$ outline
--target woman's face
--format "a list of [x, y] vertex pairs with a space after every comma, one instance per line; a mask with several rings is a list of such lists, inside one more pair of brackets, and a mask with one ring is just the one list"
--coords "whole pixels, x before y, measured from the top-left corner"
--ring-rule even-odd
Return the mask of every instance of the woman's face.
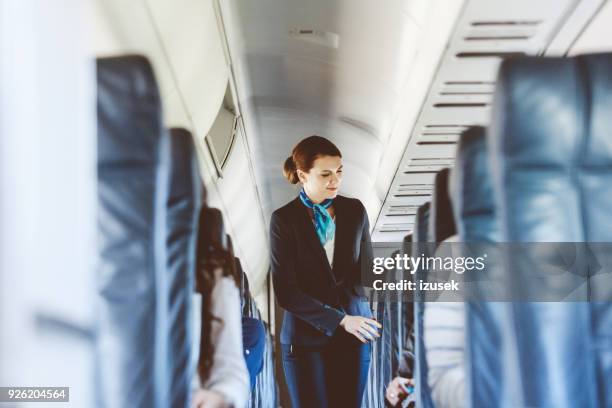
[[313, 166], [308, 173], [298, 170], [298, 176], [304, 187], [305, 192], [313, 202], [318, 203], [326, 199], [336, 198], [342, 179], [342, 158], [337, 156], [320, 156], [314, 161]]

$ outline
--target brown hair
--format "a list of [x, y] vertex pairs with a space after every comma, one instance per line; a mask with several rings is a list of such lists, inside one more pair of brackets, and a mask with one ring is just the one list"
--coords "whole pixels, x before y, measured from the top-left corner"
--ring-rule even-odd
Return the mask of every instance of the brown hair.
[[339, 149], [329, 140], [320, 136], [314, 135], [303, 139], [293, 148], [292, 155], [287, 158], [283, 167], [283, 174], [291, 184], [297, 184], [299, 180], [297, 173], [298, 169], [308, 173], [313, 166], [315, 160], [322, 156], [333, 156], [342, 157]]
[[223, 247], [222, 243], [211, 241], [205, 237], [205, 228], [202, 228], [204, 220], [204, 211], [201, 211], [199, 221], [199, 229], [196, 256], [196, 291], [202, 295], [201, 310], [201, 324], [199, 357], [197, 369], [200, 380], [203, 384], [208, 378], [213, 364], [214, 346], [212, 342], [212, 328], [213, 320], [223, 324], [222, 320], [212, 314], [212, 293], [218, 278], [215, 274], [215, 269], [222, 268], [221, 277], [231, 277], [238, 287], [240, 283], [233, 253]]

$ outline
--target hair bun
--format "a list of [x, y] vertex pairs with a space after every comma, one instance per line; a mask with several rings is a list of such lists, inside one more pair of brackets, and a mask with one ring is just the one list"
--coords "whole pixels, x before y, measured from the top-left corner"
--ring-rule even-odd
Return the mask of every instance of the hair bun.
[[297, 168], [294, 160], [292, 156], [290, 156], [284, 161], [283, 171], [285, 178], [292, 184], [296, 184], [300, 181], [299, 180], [297, 173]]

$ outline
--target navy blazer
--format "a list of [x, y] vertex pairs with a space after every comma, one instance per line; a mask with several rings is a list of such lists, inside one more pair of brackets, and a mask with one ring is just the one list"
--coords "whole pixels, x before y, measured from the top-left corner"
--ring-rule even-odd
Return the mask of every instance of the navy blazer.
[[365, 208], [359, 200], [341, 196], [337, 196], [334, 201], [336, 227], [333, 260], [333, 270], [329, 263], [325, 251], [318, 238], [307, 208], [298, 197], [272, 213], [270, 227], [271, 265], [276, 300], [285, 311], [281, 333], [281, 343], [310, 346], [324, 345], [338, 327], [345, 314], [372, 317], [370, 306], [360, 287], [362, 262], [366, 265], [371, 265], [372, 255], [368, 218]]

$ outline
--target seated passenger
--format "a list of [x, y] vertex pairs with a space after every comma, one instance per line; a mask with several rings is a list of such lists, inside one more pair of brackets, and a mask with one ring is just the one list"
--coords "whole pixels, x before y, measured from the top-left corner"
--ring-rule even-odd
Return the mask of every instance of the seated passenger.
[[[465, 367], [465, 303], [458, 301], [447, 302], [439, 300], [434, 302], [426, 302], [424, 312], [424, 336], [425, 350], [428, 369], [428, 382], [431, 392], [431, 396], [436, 408], [458, 408], [466, 406], [466, 399], [465, 384], [466, 378]], [[456, 236], [452, 236], [443, 242], [456, 242]], [[446, 257], [439, 251], [444, 247], [440, 247], [436, 252], [436, 256]], [[451, 249], [447, 245], [444, 250]]]
[[201, 315], [199, 356], [197, 368], [197, 375], [194, 379], [194, 392], [192, 398], [192, 408], [244, 408], [248, 403], [250, 386], [249, 376], [243, 354], [240, 300], [237, 275], [233, 255], [228, 251], [215, 244], [203, 245], [198, 242], [196, 291], [200, 294]]
[[412, 346], [412, 343], [407, 343], [411, 346], [402, 350], [402, 355], [399, 369], [397, 374], [387, 386], [385, 394], [386, 402], [387, 406], [402, 408], [414, 407], [414, 400], [411, 398], [414, 391], [414, 382], [412, 378], [412, 368], [414, 357]]
[[[402, 349], [402, 354], [399, 362], [399, 366], [394, 378], [387, 386], [385, 394], [386, 401], [385, 405], [390, 407], [407, 408], [414, 407], [413, 393], [414, 391], [413, 370], [414, 364], [414, 331], [412, 321], [407, 331], [407, 337]], [[412, 316], [412, 308], [407, 312]]]

